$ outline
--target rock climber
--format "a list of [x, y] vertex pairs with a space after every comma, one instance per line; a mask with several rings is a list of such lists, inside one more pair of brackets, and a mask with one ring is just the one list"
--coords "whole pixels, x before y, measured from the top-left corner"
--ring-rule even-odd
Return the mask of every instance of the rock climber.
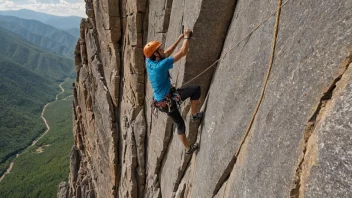
[[[191, 102], [191, 121], [200, 120], [203, 118], [203, 112], [198, 112], [199, 100], [201, 93], [200, 86], [195, 86], [193, 85], [187, 86], [177, 89], [171, 86], [169, 70], [173, 68], [173, 64], [178, 61], [183, 57], [187, 55], [188, 51], [189, 40], [192, 32], [188, 29], [185, 29], [183, 34], [178, 37], [177, 41], [164, 51], [162, 43], [157, 41], [152, 41], [146, 44], [144, 48], [144, 54], [146, 57], [146, 65], [148, 76], [150, 80], [154, 94], [153, 93], [154, 99], [153, 104], [156, 108], [170, 116], [176, 125], [178, 137], [186, 148], [186, 154], [192, 154], [198, 147], [197, 143], [190, 145], [185, 134], [185, 123], [177, 107], [178, 103], [187, 99], [190, 98]], [[184, 39], [182, 46], [178, 52], [175, 55], [171, 56], [175, 49], [182, 39]]]

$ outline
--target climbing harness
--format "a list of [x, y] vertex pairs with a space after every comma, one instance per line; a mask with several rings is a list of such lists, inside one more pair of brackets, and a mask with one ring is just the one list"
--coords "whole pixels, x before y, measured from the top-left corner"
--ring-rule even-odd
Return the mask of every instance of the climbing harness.
[[[278, 0], [278, 7], [276, 11], [272, 13], [264, 20], [259, 24], [249, 33], [242, 39], [236, 44], [227, 51], [221, 55], [222, 56], [218, 59], [212, 64], [202, 72], [196, 76], [185, 83], [184, 82], [183, 86], [191, 82], [203, 74], [215, 65], [232, 50], [236, 47], [241, 43], [249, 36], [268, 20], [275, 14], [277, 13], [274, 31], [274, 37], [272, 45], [272, 53], [270, 59], [269, 67], [264, 82], [262, 90], [255, 109], [253, 113], [249, 124], [247, 128], [244, 136], [241, 141], [239, 148], [237, 151], [235, 156], [236, 160], [239, 154], [247, 136], [248, 136], [249, 132], [252, 127], [255, 118], [258, 111], [263, 98], [264, 94], [268, 81], [273, 63], [275, 47], [276, 45], [276, 40], [278, 31], [278, 27], [281, 10], [281, 8], [287, 4], [290, 0], [288, 0], [284, 3], [282, 3], [282, 0]], [[224, 192], [227, 192], [226, 191], [228, 182], [227, 181], [224, 188]], [[194, 175], [194, 171], [191, 178], [193, 181]], [[193, 166], [193, 163], [192, 166], [196, 167], [196, 163], [195, 162]], [[207, 99], [209, 95], [208, 91], [206, 98]], [[222, 197], [225, 197], [226, 193], [224, 193]]]
[[[193, 81], [213, 67], [221, 60], [231, 51], [246, 39], [254, 32], [273, 16], [274, 14], [278, 13], [276, 19], [274, 35], [274, 39], [272, 47], [272, 53], [268, 70], [262, 90], [257, 104], [255, 110], [253, 114], [250, 122], [246, 130], [244, 137], [243, 137], [239, 148], [235, 156], [237, 158], [246, 138], [247, 137], [252, 126], [255, 118], [258, 111], [264, 95], [264, 93], [268, 80], [271, 70], [273, 63], [274, 54], [273, 50], [275, 49], [277, 33], [278, 31], [278, 25], [281, 8], [285, 6], [290, 0], [286, 0], [286, 2], [282, 4], [282, 0], [279, 0], [279, 4], [277, 10], [272, 13], [265, 19], [260, 23], [250, 32], [245, 36], [238, 42], [233, 46], [231, 47], [225, 52], [213, 63], [202, 72], [197, 75], [183, 84], [184, 87], [186, 85]], [[192, 163], [193, 170], [195, 169], [197, 161], [195, 159], [195, 163]], [[189, 179], [193, 181], [194, 177], [195, 171], [192, 171], [192, 177]], [[228, 182], [227, 181], [224, 188], [224, 192], [226, 191]], [[208, 91], [206, 98], [208, 98], [209, 94], [209, 92]], [[225, 196], [225, 193], [222, 195]], [[192, 195], [193, 191], [191, 191]]]
[[170, 90], [169, 94], [166, 95], [164, 99], [158, 102], [157, 101], [153, 99], [152, 103], [151, 104], [151, 112], [157, 117], [158, 117], [158, 113], [157, 109], [161, 111], [162, 112], [167, 113], [171, 112], [176, 109], [171, 107], [173, 107], [173, 100], [176, 104], [177, 108], [178, 108], [181, 106], [182, 102], [180, 94], [177, 92], [176, 88], [172, 87]]

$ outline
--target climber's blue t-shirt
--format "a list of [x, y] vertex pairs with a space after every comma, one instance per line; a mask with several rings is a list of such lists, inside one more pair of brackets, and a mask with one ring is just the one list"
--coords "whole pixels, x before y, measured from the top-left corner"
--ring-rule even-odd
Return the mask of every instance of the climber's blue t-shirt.
[[174, 58], [171, 56], [169, 57], [159, 61], [154, 61], [150, 59], [146, 59], [146, 66], [148, 74], [154, 93], [154, 98], [157, 102], [158, 101], [162, 100], [170, 91], [171, 83], [169, 78], [169, 74], [168, 70], [172, 68], [173, 68], [173, 66]]

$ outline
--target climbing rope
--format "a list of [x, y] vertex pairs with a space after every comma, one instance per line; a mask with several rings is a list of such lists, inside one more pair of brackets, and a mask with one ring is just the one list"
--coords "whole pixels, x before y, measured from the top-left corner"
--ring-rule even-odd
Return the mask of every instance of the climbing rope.
[[[290, 0], [288, 0], [283, 4], [282, 5], [282, 0], [278, 0], [278, 6], [275, 25], [273, 39], [271, 51], [272, 51], [270, 59], [269, 67], [265, 79], [261, 93], [255, 109], [252, 115], [252, 117], [249, 124], [247, 128], [244, 136], [241, 141], [239, 148], [237, 151], [235, 156], [237, 161], [237, 158], [248, 135], [250, 130], [251, 130], [253, 123], [258, 111], [262, 101], [264, 94], [269, 78], [273, 64], [274, 57], [275, 53], [276, 42], [277, 38], [279, 21], [281, 10], [281, 8]], [[225, 185], [223, 197], [225, 197], [228, 180]]]
[[283, 4], [279, 7], [279, 8], [263, 21], [259, 24], [249, 33], [246, 36], [227, 51], [221, 55], [221, 57], [215, 61], [215, 62], [208, 67], [202, 72], [188, 81], [183, 84], [182, 86], [184, 86], [188, 84], [194, 80], [196, 79], [207, 71], [214, 66], [222, 59], [231, 51], [241, 43], [249, 36], [254, 32], [262, 25], [268, 20], [275, 14], [279, 11], [280, 8], [280, 11], [282, 7], [286, 5], [289, 0], [288, 0]]
[[279, 0], [279, 5], [275, 24], [274, 35], [272, 46], [272, 54], [271, 54], [269, 67], [267, 73], [263, 87], [257, 104], [248, 127], [247, 128], [245, 135], [241, 142], [240, 147], [236, 154], [237, 157], [239, 153], [246, 138], [247, 137], [250, 130], [254, 121], [256, 115], [259, 109], [259, 107], [262, 101], [264, 94], [268, 81], [271, 71], [273, 63], [275, 51], [277, 34], [278, 32], [279, 19], [281, 11], [281, 6], [282, 0]]
[[[276, 44], [276, 40], [278, 31], [279, 20], [281, 11], [281, 8], [285, 6], [289, 1], [289, 0], [282, 4], [282, 0], [278, 0], [278, 7], [276, 11], [272, 13], [264, 20], [260, 23], [249, 33], [242, 39], [227, 51], [221, 55], [222, 56], [218, 59], [212, 64], [202, 72], [185, 83], [182, 85], [184, 86], [188, 84], [203, 74], [218, 63], [224, 57], [232, 50], [236, 47], [241, 43], [249, 36], [254, 32], [267, 21], [275, 14], [277, 13], [275, 25], [274, 29], [274, 33], [272, 47], [272, 51], [270, 59], [269, 67], [267, 73], [260, 96], [255, 109], [252, 115], [252, 117], [249, 124], [247, 128], [244, 136], [241, 141], [240, 146], [235, 156], [237, 158], [246, 139], [253, 124], [255, 118], [258, 111], [263, 98], [264, 94], [272, 68], [274, 57]], [[224, 192], [223, 197], [225, 197], [225, 194], [228, 182], [227, 181], [224, 188]], [[194, 177], [195, 171], [193, 171], [192, 178], [193, 181]], [[206, 101], [209, 95], [208, 91], [205, 101]], [[196, 159], [194, 165], [192, 165], [192, 167], [196, 167]], [[191, 191], [191, 195], [192, 193], [194, 191]]]
[[[272, 45], [272, 52], [270, 60], [270, 62], [268, 70], [260, 96], [258, 102], [254, 111], [252, 117], [240, 144], [240, 146], [235, 156], [237, 158], [245, 141], [246, 137], [247, 137], [252, 126], [255, 118], [258, 111], [263, 98], [270, 74], [273, 63], [276, 41], [278, 30], [279, 19], [281, 10], [281, 8], [285, 6], [290, 0], [288, 0], [284, 3], [282, 5], [282, 0], [278, 0], [279, 2], [277, 10], [269, 15], [267, 18], [260, 23], [250, 32], [237, 43], [228, 50], [221, 55], [217, 60], [203, 71], [196, 76], [184, 83], [182, 86], [184, 86], [196, 79], [207, 71], [214, 66], [221, 60], [231, 51], [241, 43], [267, 21], [275, 14], [277, 13], [276, 21], [275, 26], [274, 33], [274, 37]], [[226, 182], [226, 183], [223, 196], [225, 196], [225, 194], [228, 182]], [[195, 171], [194, 170], [191, 178], [193, 181], [194, 177]], [[190, 166], [195, 167], [196, 167], [196, 161], [195, 159], [195, 163]], [[206, 98], [208, 98], [209, 93], [208, 91]], [[151, 130], [151, 125], [150, 127], [150, 132]], [[191, 195], [192, 193], [194, 191], [191, 191]], [[151, 118], [152, 120], [152, 115]]]

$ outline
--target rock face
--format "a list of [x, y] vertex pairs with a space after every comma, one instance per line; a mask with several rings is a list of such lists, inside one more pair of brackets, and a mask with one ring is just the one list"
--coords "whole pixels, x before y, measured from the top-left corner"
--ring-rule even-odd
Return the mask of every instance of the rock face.
[[[244, 1], [208, 0], [187, 1], [183, 0], [114, 0], [86, 0], [87, 19], [81, 21], [81, 33], [75, 52], [77, 79], [74, 85], [73, 117], [75, 144], [72, 149], [68, 197], [125, 197], [166, 198], [201, 197], [349, 197], [352, 193], [352, 160], [351, 151], [352, 125], [352, 12], [352, 0], [283, 1], [279, 0], [257, 1], [252, 0]], [[201, 101], [205, 115], [202, 123], [189, 121], [190, 102], [186, 101], [180, 108], [186, 123], [186, 134], [190, 142], [200, 142], [199, 151], [191, 156], [185, 155], [185, 151], [175, 132], [172, 120], [160, 112], [157, 117], [151, 115], [152, 90], [146, 74], [143, 52], [144, 43], [151, 40], [160, 40], [167, 46], [171, 45], [181, 33], [183, 27], [191, 28], [193, 32], [188, 55], [175, 64], [170, 72], [173, 84], [178, 87], [188, 84], [199, 84], [202, 89]]]
[[68, 183], [63, 181], [63, 182], [60, 183], [59, 186], [57, 197], [60, 198], [67, 198], [68, 196], [69, 189], [68, 187]]

